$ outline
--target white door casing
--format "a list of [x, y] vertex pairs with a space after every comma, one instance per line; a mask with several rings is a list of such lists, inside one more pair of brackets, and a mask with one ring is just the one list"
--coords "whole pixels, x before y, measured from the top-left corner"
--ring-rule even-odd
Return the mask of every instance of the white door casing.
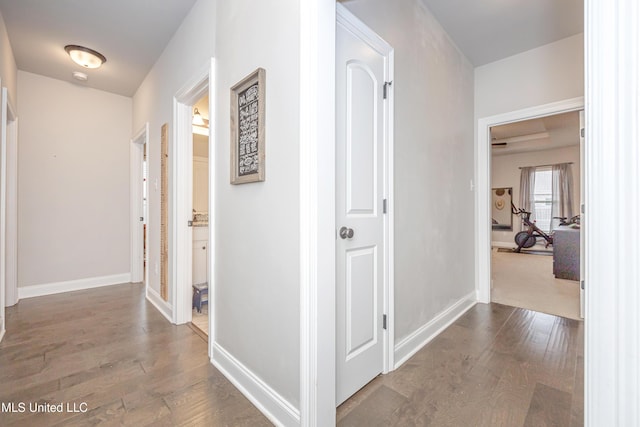
[[[390, 46], [376, 36], [364, 38], [359, 33], [364, 26], [357, 21], [358, 29], [351, 26], [356, 20], [352, 16], [347, 23], [338, 16], [336, 36], [336, 228], [336, 389], [336, 404], [340, 404], [376, 376], [386, 370], [385, 362], [388, 358], [385, 352], [388, 336], [383, 326], [383, 315], [387, 313], [389, 268], [388, 237], [387, 231], [388, 217], [385, 212], [387, 192], [387, 159], [386, 152], [389, 128], [389, 100], [382, 95], [390, 93], [389, 76]], [[369, 38], [374, 38], [377, 43], [370, 43]]]
[[[172, 173], [170, 183], [169, 224], [169, 280], [170, 298], [173, 314], [173, 323], [182, 324], [192, 321], [193, 245], [193, 228], [187, 224], [193, 219], [192, 207], [193, 203], [193, 127], [192, 122], [193, 110], [192, 106], [205, 95], [209, 95], [209, 117], [215, 117], [214, 103], [215, 95], [215, 59], [211, 58], [174, 96], [173, 109], [173, 138], [170, 144], [170, 152]], [[214, 174], [210, 171], [215, 162], [215, 149], [209, 149], [208, 171], [209, 187], [209, 202], [208, 209], [209, 217], [208, 238], [209, 244], [206, 251], [207, 271], [214, 272], [215, 246], [214, 230], [215, 216], [214, 202], [215, 198]], [[208, 354], [211, 359], [215, 337], [213, 304], [209, 304], [209, 333]], [[209, 147], [215, 147], [215, 138], [214, 123], [210, 121], [209, 140]], [[215, 294], [215, 281], [209, 272], [209, 295]]]
[[[585, 208], [584, 210], [585, 194], [585, 131], [586, 127], [585, 120], [585, 110], [579, 110], [580, 130], [580, 184], [580, 209], [578, 213], [581, 217], [581, 224], [584, 224]], [[585, 228], [581, 226], [580, 231], [580, 294], [579, 309], [580, 317], [584, 319], [585, 315], [585, 243]]]
[[6, 252], [5, 279], [5, 307], [16, 305], [19, 299], [18, 294], [18, 264], [17, 255], [18, 247], [17, 238], [18, 212], [17, 203], [18, 197], [17, 193], [18, 189], [18, 119], [15, 111], [7, 96], [6, 159], [6, 215], [5, 219], [6, 225], [6, 235], [5, 248]]
[[7, 160], [6, 156], [7, 152], [6, 138], [7, 108], [7, 88], [2, 88], [1, 108], [0, 127], [1, 125], [0, 136], [0, 341], [5, 333], [5, 307], [6, 249], [6, 216], [7, 208], [6, 204], [7, 174], [6, 172]]
[[149, 124], [148, 122], [131, 138], [130, 153], [130, 180], [131, 184], [130, 193], [131, 200], [130, 201], [131, 211], [130, 215], [131, 245], [131, 281], [135, 283], [143, 281], [147, 287], [148, 283], [147, 277], [143, 277], [144, 265], [144, 249], [145, 245], [144, 238], [144, 225], [148, 220], [144, 207], [143, 193], [144, 177], [143, 163], [146, 155], [145, 150], [147, 150], [149, 138]]

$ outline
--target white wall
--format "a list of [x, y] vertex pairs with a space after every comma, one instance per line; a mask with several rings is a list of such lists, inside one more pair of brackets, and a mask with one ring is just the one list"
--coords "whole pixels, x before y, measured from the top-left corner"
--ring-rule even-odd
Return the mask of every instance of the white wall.
[[18, 271], [19, 287], [45, 284], [129, 273], [129, 142], [131, 135], [131, 98], [120, 96], [25, 72], [19, 71], [18, 76], [20, 130], [19, 135]]
[[[576, 145], [555, 149], [496, 156], [492, 156], [491, 174], [492, 188], [513, 187], [512, 200], [516, 207], [521, 207], [519, 203], [520, 197], [520, 167], [544, 165], [557, 163], [572, 162], [571, 168], [573, 183], [574, 202], [573, 207], [574, 215], [579, 214], [580, 196], [580, 147]], [[492, 231], [492, 242], [501, 243], [507, 245], [514, 246], [514, 234], [519, 231], [520, 217], [513, 215], [513, 221], [514, 231]], [[507, 205], [504, 209], [510, 209]]]
[[472, 216], [474, 201], [470, 185], [474, 170], [473, 119], [473, 69], [429, 11], [424, 8], [419, 0], [388, 1], [384, 0], [355, 0], [342, 2], [345, 6], [394, 47], [395, 53], [395, 78], [393, 84], [395, 100], [395, 328], [396, 343], [430, 322], [439, 314], [474, 290], [474, 261]]
[[479, 67], [475, 68], [475, 113], [476, 119], [558, 101], [584, 96], [584, 37], [582, 33], [574, 36]]
[[[216, 241], [214, 314], [216, 326], [216, 344], [225, 349], [296, 408], [299, 404], [300, 300], [299, 209], [299, 87], [299, 3], [294, 0], [236, 0], [219, 2], [216, 29], [217, 97], [215, 104], [216, 163], [214, 167], [216, 219], [215, 226]], [[259, 67], [266, 69], [266, 182], [238, 185], [229, 185], [229, 125], [230, 109], [229, 88]]]
[[4, 20], [0, 13], [0, 76], [2, 85], [8, 89], [10, 103], [17, 109], [17, 68]]

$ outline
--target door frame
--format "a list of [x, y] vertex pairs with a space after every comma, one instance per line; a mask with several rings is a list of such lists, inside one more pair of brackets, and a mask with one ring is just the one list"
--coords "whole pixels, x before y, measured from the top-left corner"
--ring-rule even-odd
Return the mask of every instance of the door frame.
[[[9, 101], [7, 88], [2, 86], [0, 97], [0, 222], [0, 342], [6, 333], [6, 325], [5, 306], [14, 305], [18, 301], [17, 284], [17, 129], [17, 120], [14, 108]], [[7, 236], [8, 230], [12, 232]]]
[[7, 141], [6, 134], [7, 112], [7, 89], [2, 87], [1, 91], [0, 108], [0, 323], [0, 341], [4, 337], [6, 330], [5, 308], [6, 288], [6, 269], [5, 271], [7, 253], [6, 248], [6, 224], [7, 202], [6, 196], [7, 184]]
[[335, 228], [335, 48], [336, 2], [320, 0], [309, 0], [300, 3], [300, 65], [299, 78], [300, 95], [299, 99], [300, 137], [299, 151], [300, 161], [300, 295], [300, 426], [334, 426], [336, 419], [335, 394], [335, 263], [336, 259]]
[[6, 156], [6, 211], [5, 215], [6, 233], [5, 248], [6, 252], [5, 267], [5, 294], [4, 306], [13, 306], [19, 301], [18, 288], [18, 260], [17, 256], [18, 250], [17, 233], [18, 221], [18, 119], [16, 111], [11, 102], [7, 93], [6, 102], [6, 128], [4, 137], [6, 138], [5, 152]]
[[[300, 426], [335, 425], [336, 410], [335, 399], [336, 372], [335, 367], [336, 322], [335, 300], [336, 267], [335, 176], [335, 29], [338, 15], [352, 15], [341, 4], [319, 0], [307, 0], [300, 5], [300, 181], [300, 283]], [[389, 327], [387, 335], [385, 356], [390, 371], [394, 366], [394, 308], [393, 297], [394, 261], [393, 238], [394, 233], [393, 164], [393, 122], [389, 121], [387, 166], [388, 191], [388, 272], [387, 295]], [[389, 117], [393, 118], [393, 89], [390, 90]], [[393, 55], [390, 55], [389, 72], [393, 79]]]
[[143, 201], [143, 193], [142, 189], [144, 184], [143, 169], [143, 162], [146, 157], [148, 160], [149, 142], [149, 122], [146, 122], [140, 130], [132, 137], [130, 147], [130, 232], [131, 282], [137, 282], [144, 281], [145, 290], [148, 285], [148, 280], [149, 266], [147, 266], [146, 272], [143, 266], [145, 261], [143, 252], [145, 247], [148, 249], [148, 237], [139, 231], [140, 217], [144, 217], [144, 222], [148, 223], [148, 212], [144, 212]]
[[[192, 228], [187, 223], [192, 219], [193, 179], [193, 149], [192, 110], [195, 103], [205, 95], [209, 94], [209, 118], [215, 117], [214, 105], [215, 81], [215, 61], [212, 57], [173, 97], [173, 136], [169, 149], [169, 155], [172, 172], [170, 176], [169, 229], [169, 257], [170, 299], [172, 303], [173, 323], [182, 324], [192, 321], [191, 287], [184, 284], [191, 283], [192, 275]], [[208, 271], [212, 271], [215, 257], [214, 230], [215, 219], [214, 200], [215, 189], [212, 168], [215, 163], [215, 133], [211, 119], [209, 132], [209, 232]], [[209, 340], [208, 353], [211, 358], [211, 345], [214, 341], [213, 336], [213, 314], [210, 303], [209, 312]], [[209, 286], [209, 296], [214, 293], [215, 281], [211, 274]]]
[[[394, 369], [394, 333], [392, 325], [394, 325], [393, 276], [393, 244], [394, 238], [393, 217], [394, 213], [393, 204], [393, 109], [394, 103], [393, 84], [388, 86], [387, 101], [383, 103], [384, 134], [383, 139], [383, 198], [387, 200], [387, 214], [383, 215], [383, 313], [387, 315], [387, 329], [383, 329], [383, 373], [387, 373]], [[393, 82], [394, 51], [391, 45], [384, 40], [370, 28], [341, 4], [337, 4], [336, 25], [340, 25], [374, 50], [384, 58], [384, 67], [385, 81]]]
[[[476, 197], [475, 208], [476, 252], [475, 279], [476, 299], [480, 302], [489, 304], [491, 299], [491, 165], [490, 127], [543, 117], [567, 112], [583, 110], [585, 106], [584, 96], [565, 100], [505, 113], [479, 119], [477, 130], [478, 140], [476, 158]], [[581, 170], [585, 166], [581, 164]]]

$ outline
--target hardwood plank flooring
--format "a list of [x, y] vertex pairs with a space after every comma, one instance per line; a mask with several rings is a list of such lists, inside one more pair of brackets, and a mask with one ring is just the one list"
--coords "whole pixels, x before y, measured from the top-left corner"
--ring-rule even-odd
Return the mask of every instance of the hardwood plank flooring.
[[[145, 298], [142, 284], [125, 284], [23, 300], [17, 305], [6, 309], [7, 333], [0, 347], [0, 403], [26, 404], [25, 412], [0, 411], [0, 426], [83, 426], [96, 424], [146, 426], [210, 425], [215, 426], [268, 426], [272, 424], [208, 361], [206, 341], [187, 326], [170, 325]], [[31, 413], [30, 404], [63, 404], [64, 412]], [[84, 401], [87, 412], [66, 412], [67, 402], [78, 409]]]
[[394, 372], [376, 378], [338, 408], [337, 419], [339, 426], [365, 425], [370, 426], [485, 426], [489, 427], [580, 426], [583, 421], [583, 322], [493, 303], [488, 305], [479, 303]]
[[[24, 402], [28, 406], [24, 412], [0, 411], [0, 426], [81, 426], [93, 424], [151, 426], [259, 426], [272, 424], [208, 361], [206, 340], [188, 327], [170, 325], [145, 299], [141, 284], [121, 285], [23, 300], [16, 306], [7, 309], [7, 334], [0, 346], [0, 400], [3, 404]], [[583, 424], [583, 322], [493, 303], [489, 305], [478, 304], [394, 372], [376, 378], [337, 409], [337, 423], [341, 426], [576, 426]], [[28, 405], [40, 403], [81, 405], [85, 401], [87, 412], [31, 413]]]

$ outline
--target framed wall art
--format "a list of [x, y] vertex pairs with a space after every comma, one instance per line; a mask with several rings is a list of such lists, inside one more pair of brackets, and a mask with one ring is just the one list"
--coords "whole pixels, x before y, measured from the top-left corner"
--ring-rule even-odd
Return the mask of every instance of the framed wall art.
[[513, 231], [513, 224], [511, 207], [512, 201], [512, 187], [504, 188], [492, 188], [492, 230], [509, 231]]
[[265, 181], [265, 90], [266, 70], [259, 68], [231, 88], [231, 119], [230, 123], [231, 145], [231, 158], [230, 163], [231, 175], [230, 180], [231, 184], [240, 184]]

